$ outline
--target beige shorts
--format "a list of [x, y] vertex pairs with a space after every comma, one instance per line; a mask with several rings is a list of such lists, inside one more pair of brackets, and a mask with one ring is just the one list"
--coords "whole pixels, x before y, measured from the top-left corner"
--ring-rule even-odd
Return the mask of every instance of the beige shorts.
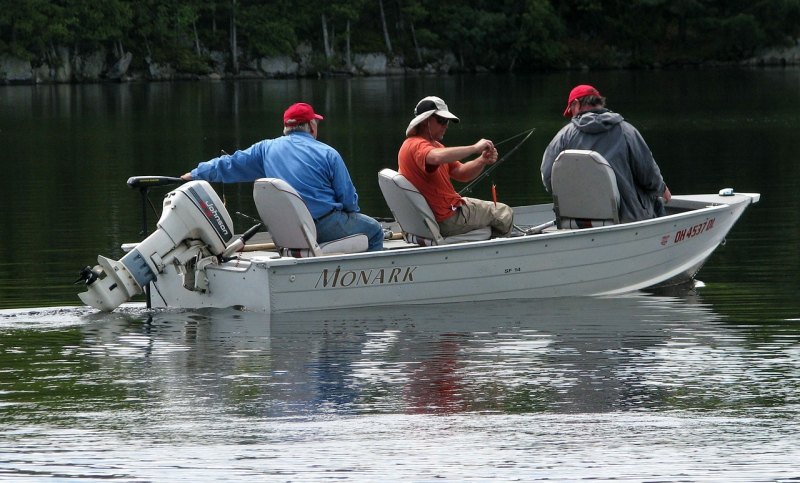
[[464, 204], [458, 208], [453, 216], [438, 223], [442, 237], [447, 237], [461, 234], [484, 227], [491, 227], [494, 236], [507, 236], [511, 231], [513, 224], [513, 210], [507, 205], [478, 199], [462, 197]]

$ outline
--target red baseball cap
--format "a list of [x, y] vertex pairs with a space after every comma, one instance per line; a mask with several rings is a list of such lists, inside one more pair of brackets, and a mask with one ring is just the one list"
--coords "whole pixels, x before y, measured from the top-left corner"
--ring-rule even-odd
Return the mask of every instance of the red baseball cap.
[[571, 113], [569, 108], [571, 103], [576, 100], [588, 96], [592, 96], [601, 97], [601, 95], [597, 89], [590, 85], [578, 85], [571, 90], [568, 99], [567, 106], [563, 114], [565, 118], [566, 117], [571, 117]]
[[295, 103], [285, 110], [283, 119], [285, 126], [294, 126], [306, 123], [314, 119], [320, 120], [325, 119], [320, 115], [315, 113], [312, 106], [306, 103]]

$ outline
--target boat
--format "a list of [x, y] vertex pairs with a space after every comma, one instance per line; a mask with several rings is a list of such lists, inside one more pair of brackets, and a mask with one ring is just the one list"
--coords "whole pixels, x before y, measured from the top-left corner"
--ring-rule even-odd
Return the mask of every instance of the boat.
[[[231, 217], [213, 188], [205, 181], [188, 181], [167, 194], [156, 230], [143, 241], [122, 247], [128, 252], [118, 261], [98, 255], [98, 266], [84, 268], [79, 279], [88, 290], [78, 295], [85, 304], [107, 312], [144, 293], [149, 307], [183, 309], [235, 307], [250, 311], [271, 313], [494, 300], [615, 295], [660, 286], [691, 282], [706, 260], [723, 241], [748, 206], [759, 201], [761, 195], [725, 189], [709, 194], [674, 195], [666, 206], [666, 216], [622, 224], [616, 217], [618, 198], [612, 172], [609, 189], [587, 190], [585, 181], [576, 188], [558, 188], [554, 178], [554, 203], [513, 207], [516, 236], [492, 237], [488, 230], [449, 238], [441, 237], [423, 198], [402, 176], [390, 169], [379, 172], [379, 183], [395, 220], [383, 224], [387, 235], [383, 251], [367, 253], [364, 234], [318, 245], [313, 221], [298, 194], [283, 181], [265, 178], [254, 182], [254, 201], [267, 232], [260, 231], [258, 224], [240, 236], [233, 233]], [[127, 183], [145, 193], [148, 187], [179, 181], [175, 178], [145, 176], [130, 178]], [[590, 152], [570, 153], [600, 167], [601, 178], [611, 171]], [[588, 211], [585, 216], [571, 212], [573, 205]], [[607, 204], [611, 214], [597, 213]], [[570, 203], [583, 195], [585, 202]]]

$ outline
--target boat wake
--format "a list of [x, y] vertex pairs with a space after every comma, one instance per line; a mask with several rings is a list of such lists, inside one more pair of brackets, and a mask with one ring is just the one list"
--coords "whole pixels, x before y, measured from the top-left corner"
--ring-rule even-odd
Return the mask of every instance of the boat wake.
[[[107, 318], [112, 314], [102, 313], [93, 308], [85, 306], [62, 306], [60, 307], [47, 307], [8, 309], [0, 310], [0, 329], [15, 329], [34, 328], [38, 330], [45, 329], [55, 329], [83, 325]], [[144, 304], [139, 303], [123, 304], [117, 310], [114, 316], [144, 316], [152, 313], [152, 309], [147, 309]]]

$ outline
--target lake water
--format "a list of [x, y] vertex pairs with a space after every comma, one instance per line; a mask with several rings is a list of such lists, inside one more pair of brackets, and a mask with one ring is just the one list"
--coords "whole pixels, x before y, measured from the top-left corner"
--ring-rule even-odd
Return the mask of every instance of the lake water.
[[[5, 214], [0, 249], [0, 479], [17, 481], [440, 480], [788, 481], [800, 479], [800, 345], [798, 174], [794, 142], [800, 125], [800, 69], [567, 73], [536, 76], [478, 76], [0, 87], [0, 140], [5, 173], [0, 192]], [[633, 122], [647, 139], [673, 193], [715, 192], [724, 187], [762, 194], [701, 271], [697, 289], [603, 298], [521, 301], [272, 316], [235, 311], [149, 312], [134, 304], [107, 315], [78, 305], [77, 269], [93, 262], [98, 253], [119, 258], [121, 243], [140, 239], [141, 201], [124, 183], [130, 175], [179, 175], [203, 160], [278, 135], [283, 108], [304, 99], [325, 116], [319, 137], [342, 152], [359, 192], [364, 213], [389, 216], [377, 186], [377, 170], [396, 166], [396, 152], [417, 99], [440, 94], [463, 121], [448, 130], [447, 144], [469, 144], [484, 136], [499, 142], [532, 127], [537, 133], [492, 174], [500, 199], [513, 205], [550, 201], [537, 173], [543, 148], [565, 121], [560, 116], [568, 90], [577, 83], [593, 83], [608, 97], [609, 106]], [[215, 185], [233, 211], [255, 214], [249, 185]], [[473, 195], [489, 198], [488, 179]], [[154, 190], [152, 201], [157, 207], [165, 191]], [[500, 145], [500, 155], [514, 147], [514, 140]], [[236, 218], [237, 229], [249, 228], [250, 221]]]

